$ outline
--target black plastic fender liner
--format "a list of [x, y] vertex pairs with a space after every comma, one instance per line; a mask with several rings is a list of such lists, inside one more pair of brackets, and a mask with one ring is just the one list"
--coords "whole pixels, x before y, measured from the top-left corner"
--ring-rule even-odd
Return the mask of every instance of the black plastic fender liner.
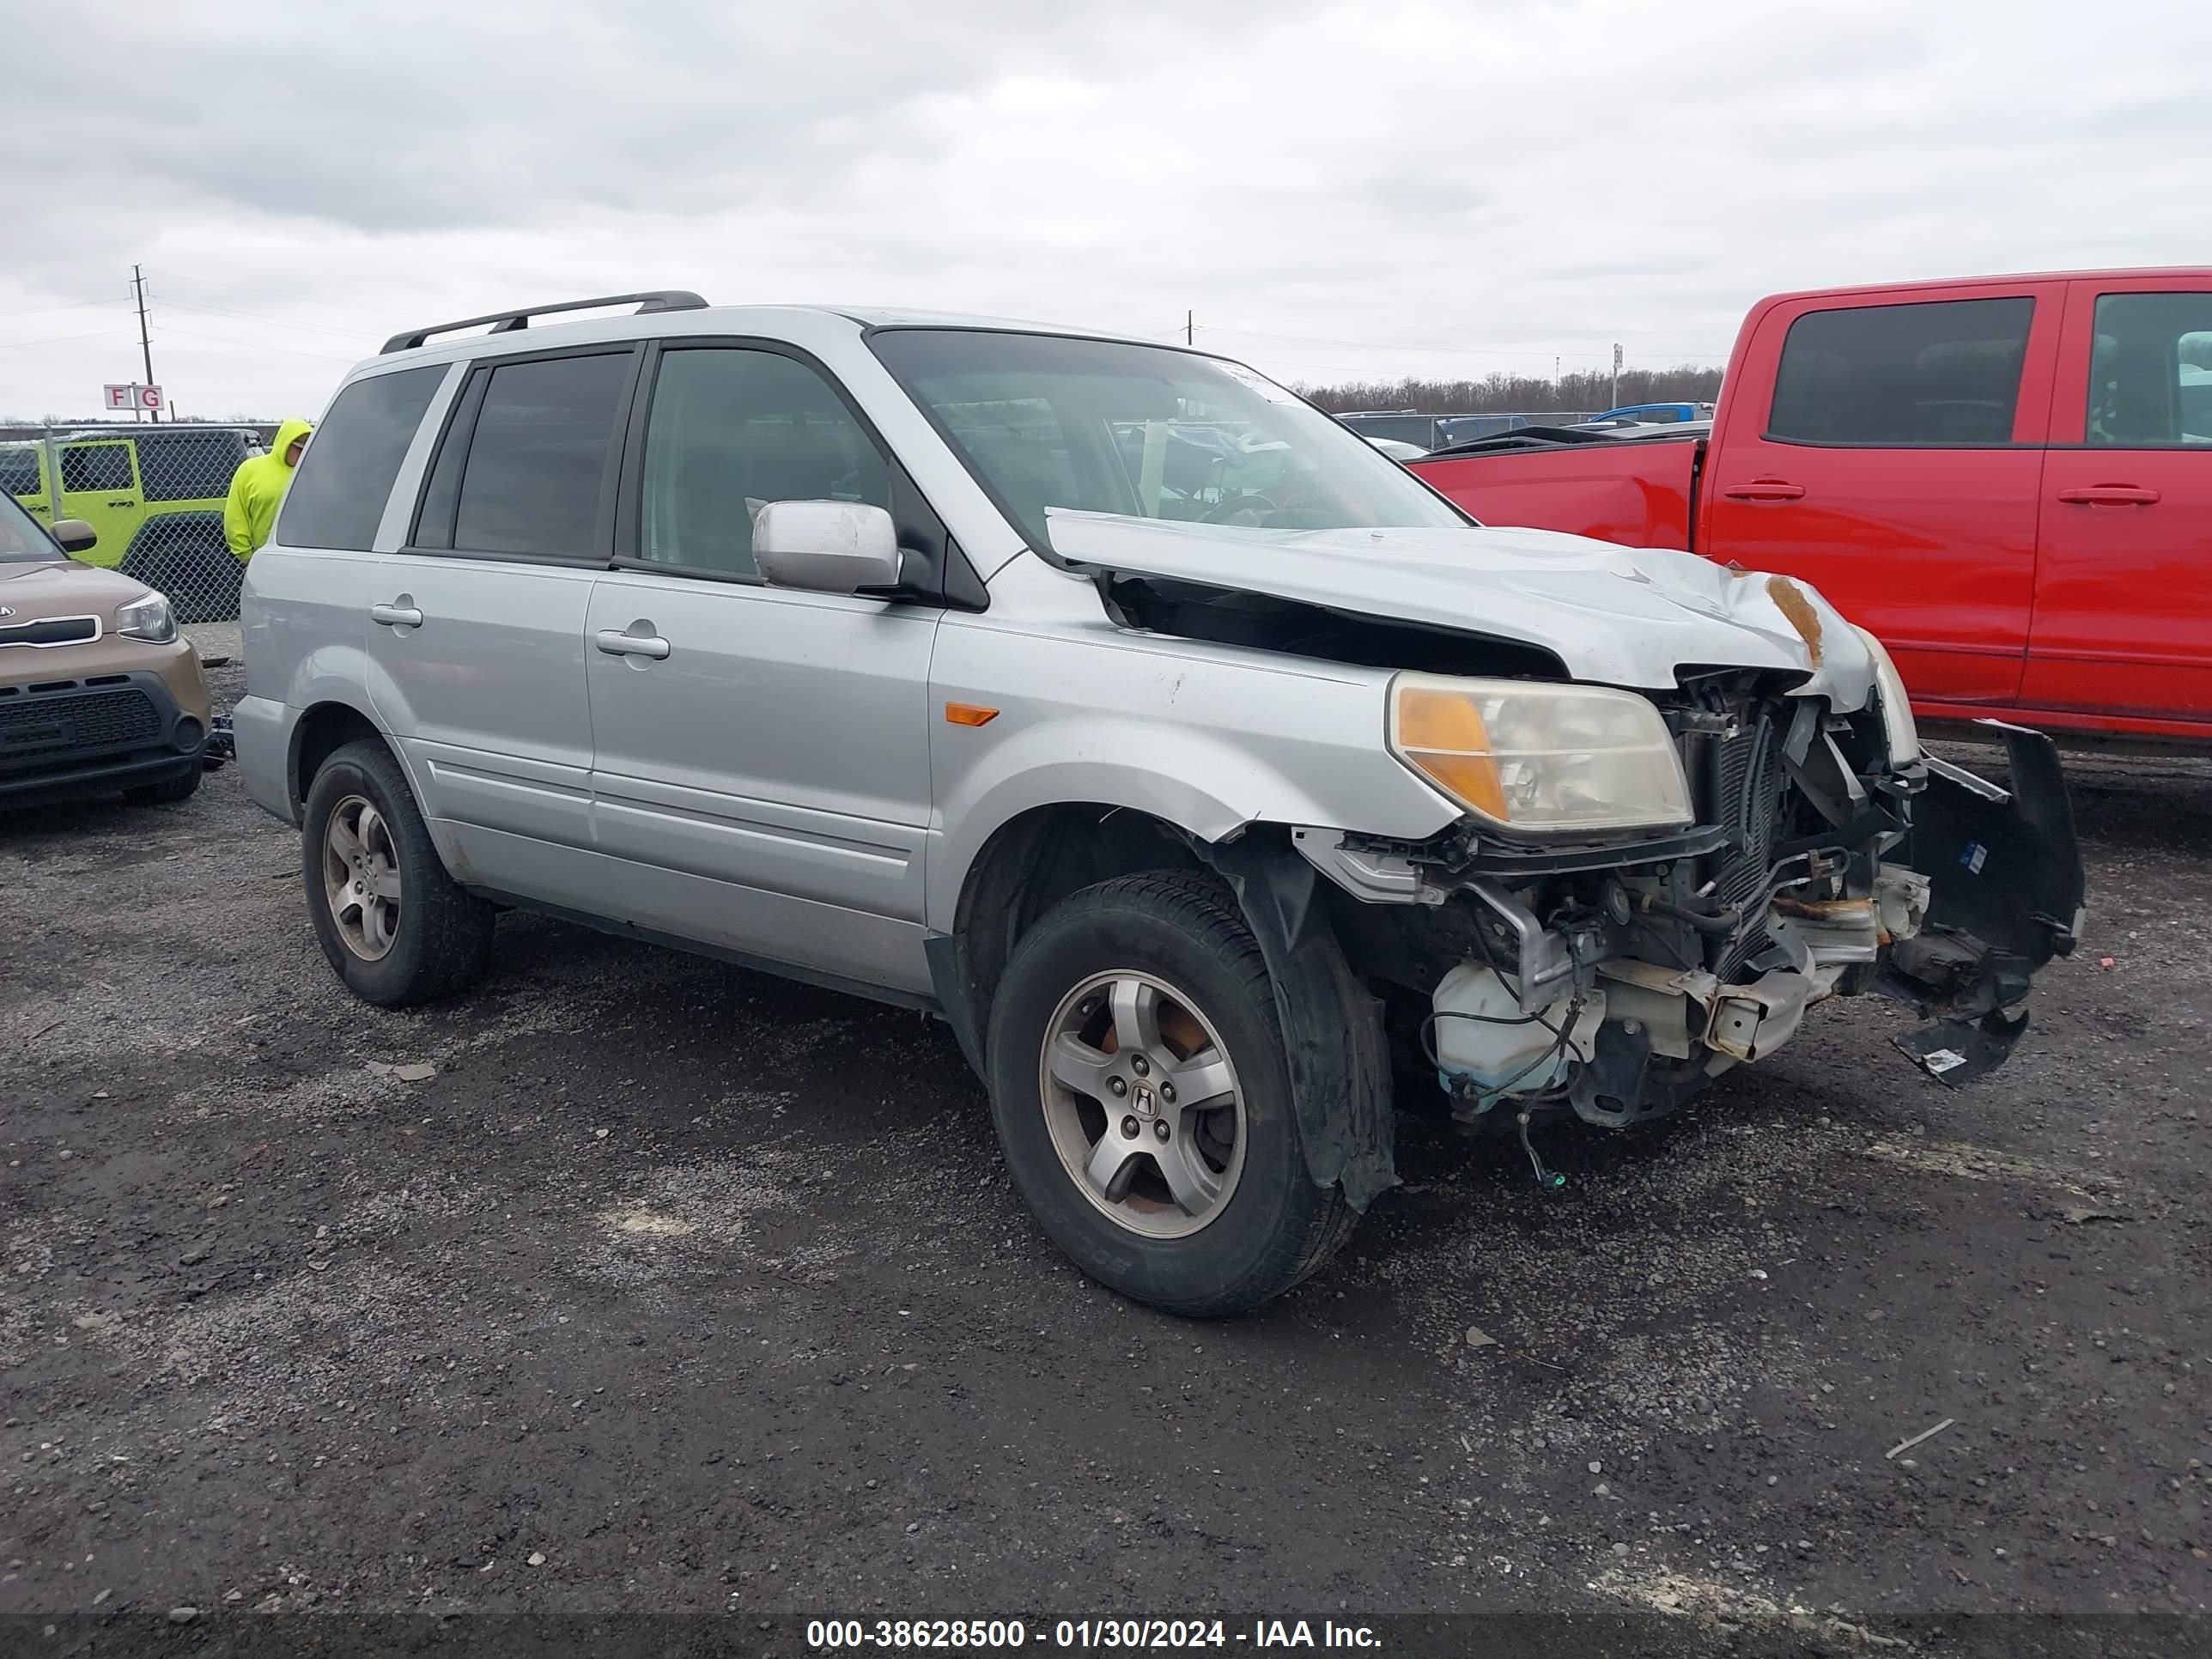
[[951, 1028], [962, 1054], [978, 1079], [988, 1087], [988, 1078], [975, 1000], [969, 994], [960, 958], [960, 941], [952, 935], [932, 933], [925, 937], [923, 946], [939, 1013]]
[[1911, 864], [1932, 881], [1929, 922], [1978, 939], [1992, 950], [2026, 959], [2033, 969], [2073, 950], [2086, 892], [2086, 879], [2057, 748], [2045, 733], [1991, 720], [1976, 723], [2006, 745], [2011, 772], [2009, 789], [1999, 789], [1948, 763], [1931, 761], [1929, 782], [1912, 806]]
[[2010, 788], [2001, 788], [1931, 757], [1927, 787], [1912, 801], [1910, 864], [1930, 879], [1929, 908], [1921, 936], [1894, 948], [1875, 987], [1938, 1023], [1894, 1041], [1929, 1075], [1954, 1086], [1972, 1081], [2002, 1065], [2027, 1024], [2026, 1002], [2033, 974], [2055, 956], [2067, 956], [2076, 947], [2087, 882], [2056, 744], [2045, 733], [1995, 720], [1977, 723], [2005, 744], [2011, 768]]
[[1323, 1189], [1340, 1183], [1352, 1208], [1363, 1213], [1376, 1196], [1400, 1183], [1395, 1169], [1391, 1073], [1381, 1006], [1353, 971], [1329, 923], [1319, 872], [1288, 844], [1287, 831], [1254, 830], [1219, 843], [1194, 843], [1195, 850], [1230, 882], [1267, 963], [1279, 1007], [1294, 1104], [1310, 1176]]
[[1946, 1018], [1893, 1039], [1893, 1044], [1936, 1079], [1951, 1086], [1962, 1086], [2001, 1066], [2028, 1022], [2027, 1010], [1998, 1008], [1973, 1021]]

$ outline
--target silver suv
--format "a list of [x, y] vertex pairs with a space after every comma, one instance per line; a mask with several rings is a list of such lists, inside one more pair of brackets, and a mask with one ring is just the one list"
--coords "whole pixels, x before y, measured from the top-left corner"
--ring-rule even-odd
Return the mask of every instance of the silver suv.
[[[1899, 1042], [1928, 1072], [1958, 1083], [1994, 1066], [2021, 1030], [2031, 974], [2075, 940], [2083, 883], [2063, 782], [2048, 740], [2008, 726], [2008, 789], [1925, 756], [1888, 655], [1802, 583], [1553, 533], [1483, 528], [1342, 426], [1249, 368], [1198, 351], [1016, 324], [886, 312], [710, 307], [662, 292], [474, 319], [402, 334], [347, 378], [317, 432], [243, 599], [248, 693], [235, 711], [238, 755], [255, 799], [302, 829], [307, 911], [332, 968], [364, 999], [394, 1006], [461, 990], [487, 971], [498, 909], [517, 905], [934, 1012], [987, 1085], [1010, 1170], [1042, 1225], [1087, 1272], [1129, 1296], [1190, 1315], [1248, 1310], [1315, 1271], [1394, 1176], [1394, 1105], [1518, 1137], [1559, 1117], [1626, 1126], [1671, 1110], [1736, 1063], [1765, 1059], [1831, 994], [1887, 991], [1932, 1022]], [[632, 305], [620, 314], [532, 328], [544, 312]]]

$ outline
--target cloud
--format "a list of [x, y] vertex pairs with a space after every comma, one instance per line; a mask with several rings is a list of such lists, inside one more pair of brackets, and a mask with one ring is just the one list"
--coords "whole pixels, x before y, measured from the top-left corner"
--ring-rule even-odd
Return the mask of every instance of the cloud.
[[1320, 380], [1596, 363], [1620, 340], [1635, 362], [1724, 354], [1745, 307], [1767, 290], [1886, 277], [2202, 258], [2201, 187], [2212, 152], [2197, 71], [2212, 58], [2212, 15], [2182, 0], [2112, 0], [2092, 33], [2057, 0], [1869, 0], [1849, 9], [1748, 0], [1365, 4], [1317, 0], [1224, 10], [1166, 0], [949, 0], [922, 9], [826, 0], [807, 6], [339, 4], [286, 9], [108, 0], [98, 7], [31, 9], [11, 19], [9, 153], [17, 170], [0, 281], [0, 411], [77, 413], [138, 357], [124, 289], [134, 259], [149, 270], [157, 368], [181, 407], [221, 415], [319, 406], [347, 362], [401, 326], [527, 301], [652, 286], [694, 286], [713, 300], [877, 301], [1053, 318], [1167, 337], [1194, 311], [1202, 340], [1287, 377]]

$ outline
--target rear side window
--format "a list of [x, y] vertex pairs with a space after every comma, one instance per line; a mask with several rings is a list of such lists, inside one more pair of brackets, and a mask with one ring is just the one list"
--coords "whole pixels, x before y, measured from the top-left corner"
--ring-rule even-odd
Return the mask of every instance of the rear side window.
[[0, 447], [0, 491], [18, 497], [35, 496], [42, 493], [41, 471], [38, 450], [27, 447]]
[[1791, 325], [1781, 356], [1767, 434], [1771, 439], [1850, 446], [1919, 447], [1994, 445], [2010, 442], [2034, 301], [2019, 297], [1846, 308], [1807, 313]]
[[2086, 440], [2092, 446], [2149, 447], [2212, 444], [2212, 293], [2136, 293], [2100, 295], [2095, 310], [2095, 338], [2088, 388]]
[[303, 455], [283, 507], [276, 538], [288, 545], [365, 550], [371, 548], [398, 470], [424, 413], [447, 373], [442, 365], [408, 369], [356, 381], [341, 391]]
[[[608, 476], [617, 449], [635, 353], [626, 351], [501, 364], [478, 370], [465, 403], [477, 408], [472, 423], [457, 420], [434, 466], [417, 536], [418, 544], [478, 552], [524, 554], [557, 558], [586, 558], [604, 550], [603, 515], [611, 497]], [[446, 453], [465, 441], [465, 454], [456, 459]]]
[[235, 468], [247, 456], [243, 435], [231, 432], [196, 433], [188, 431], [136, 439], [143, 500], [149, 502], [180, 501], [219, 501], [226, 497]]
[[69, 445], [62, 449], [61, 469], [64, 491], [128, 491], [134, 486], [130, 446], [124, 442]]

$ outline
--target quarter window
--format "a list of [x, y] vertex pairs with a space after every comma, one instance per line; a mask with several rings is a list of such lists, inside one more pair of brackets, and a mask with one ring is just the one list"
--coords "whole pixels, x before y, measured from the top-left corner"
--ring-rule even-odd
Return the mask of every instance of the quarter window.
[[762, 506], [778, 501], [827, 500], [890, 507], [890, 465], [872, 439], [822, 375], [802, 362], [774, 352], [739, 348], [665, 349], [657, 372], [645, 447], [638, 554], [644, 561], [727, 575], [750, 576], [758, 572], [752, 551], [752, 519]]
[[288, 545], [362, 550], [371, 550], [393, 483], [421, 419], [447, 371], [441, 366], [428, 366], [357, 380], [340, 392], [301, 459], [282, 511], [277, 538]]
[[2212, 293], [2132, 293], [2099, 295], [2087, 400], [2087, 441], [2093, 446], [2152, 447], [2212, 444]]
[[63, 487], [65, 491], [129, 491], [133, 486], [133, 477], [130, 447], [126, 442], [70, 445], [62, 450], [61, 463]]
[[[448, 545], [462, 550], [582, 559], [600, 552], [602, 514], [607, 497], [607, 472], [616, 446], [634, 354], [629, 350], [497, 365], [477, 373], [489, 375], [460, 471], [449, 540], [435, 539], [427, 522], [422, 538], [424, 545]], [[441, 474], [451, 477], [441, 456], [425, 507], [426, 521], [441, 491]]]
[[1788, 331], [1778, 368], [1767, 436], [1777, 440], [1868, 447], [1932, 447], [1999, 445], [2010, 442], [2034, 301], [2019, 297], [1817, 310], [1799, 317]]

